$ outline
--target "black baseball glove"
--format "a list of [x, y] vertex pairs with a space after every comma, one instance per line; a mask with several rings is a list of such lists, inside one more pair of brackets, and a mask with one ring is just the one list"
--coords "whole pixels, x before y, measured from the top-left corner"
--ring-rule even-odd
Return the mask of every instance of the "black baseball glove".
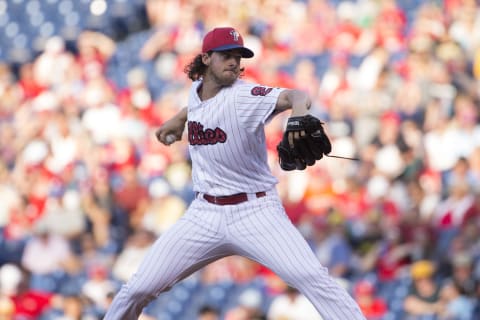
[[308, 166], [313, 165], [316, 161], [321, 159], [324, 155], [331, 152], [331, 143], [323, 128], [323, 123], [318, 119], [311, 115], [304, 115], [306, 116], [291, 117], [288, 119], [287, 126], [282, 139], [277, 146], [277, 150], [279, 158], [280, 165], [282, 169], [287, 171], [296, 170], [303, 170]]

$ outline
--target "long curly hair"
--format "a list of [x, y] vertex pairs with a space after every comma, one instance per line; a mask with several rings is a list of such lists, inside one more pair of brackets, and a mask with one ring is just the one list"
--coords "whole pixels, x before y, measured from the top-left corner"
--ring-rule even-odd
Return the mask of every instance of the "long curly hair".
[[[198, 54], [189, 64], [185, 66], [184, 71], [191, 80], [194, 81], [198, 80], [204, 75], [207, 68], [207, 65], [204, 64], [202, 60], [202, 54]], [[212, 53], [208, 53], [209, 55]]]
[[[194, 81], [201, 79], [204, 76], [208, 66], [203, 63], [202, 58], [202, 54], [198, 54], [189, 64], [185, 66], [184, 71], [187, 74], [188, 78]], [[242, 76], [246, 68], [242, 67], [240, 69], [240, 77]], [[213, 52], [209, 52], [206, 54], [211, 55], [212, 53]]]

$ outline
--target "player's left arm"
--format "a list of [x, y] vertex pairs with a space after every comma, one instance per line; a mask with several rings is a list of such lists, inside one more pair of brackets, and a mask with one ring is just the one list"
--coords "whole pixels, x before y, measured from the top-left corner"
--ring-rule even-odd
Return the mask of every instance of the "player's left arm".
[[[274, 112], [275, 113], [280, 113], [291, 108], [292, 110], [290, 117], [299, 117], [307, 115], [311, 106], [311, 101], [310, 97], [306, 92], [296, 89], [284, 89], [279, 95]], [[289, 133], [288, 141], [292, 149], [294, 144], [293, 140], [305, 135], [305, 131], [301, 131]]]
[[311, 99], [309, 95], [305, 92], [297, 89], [285, 89], [279, 94], [275, 108], [274, 113], [280, 113], [289, 109], [293, 109], [292, 110], [291, 116], [303, 116], [309, 113], [309, 110], [311, 106]]
[[310, 97], [306, 92], [293, 89], [286, 89], [279, 94], [275, 108], [274, 113], [282, 112], [288, 109], [292, 109], [291, 114], [287, 121], [287, 125], [281, 141], [277, 146], [278, 153], [281, 167], [285, 170], [304, 170], [306, 166], [310, 166], [322, 158], [324, 154], [328, 154], [331, 150], [331, 143], [323, 128], [323, 123], [315, 117], [309, 114], [312, 102]]

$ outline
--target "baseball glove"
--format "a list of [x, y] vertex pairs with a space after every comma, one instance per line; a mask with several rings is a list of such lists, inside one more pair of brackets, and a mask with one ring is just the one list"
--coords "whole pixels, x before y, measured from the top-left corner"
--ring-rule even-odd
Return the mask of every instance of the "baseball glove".
[[308, 166], [313, 165], [316, 161], [321, 159], [324, 155], [331, 152], [331, 143], [323, 128], [323, 123], [318, 119], [311, 115], [304, 115], [306, 116], [291, 117], [288, 119], [286, 129], [280, 142], [277, 146], [277, 150], [279, 158], [280, 165], [282, 169], [287, 171], [296, 170], [303, 170]]

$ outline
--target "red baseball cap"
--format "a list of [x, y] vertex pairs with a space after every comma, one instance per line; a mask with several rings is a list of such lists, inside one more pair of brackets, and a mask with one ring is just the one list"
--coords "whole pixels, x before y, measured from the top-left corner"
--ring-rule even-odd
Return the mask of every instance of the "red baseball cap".
[[240, 49], [243, 58], [250, 58], [254, 56], [254, 52], [243, 46], [243, 39], [241, 35], [233, 28], [229, 27], [223, 27], [219, 28], [215, 28], [207, 33], [204, 38], [202, 48], [202, 53], [206, 53], [210, 51], [222, 51], [234, 49]]
[[375, 289], [374, 285], [370, 282], [366, 280], [359, 280], [361, 281], [357, 282], [354, 288], [355, 295], [359, 296], [362, 295], [366, 295], [373, 294], [375, 293]]

